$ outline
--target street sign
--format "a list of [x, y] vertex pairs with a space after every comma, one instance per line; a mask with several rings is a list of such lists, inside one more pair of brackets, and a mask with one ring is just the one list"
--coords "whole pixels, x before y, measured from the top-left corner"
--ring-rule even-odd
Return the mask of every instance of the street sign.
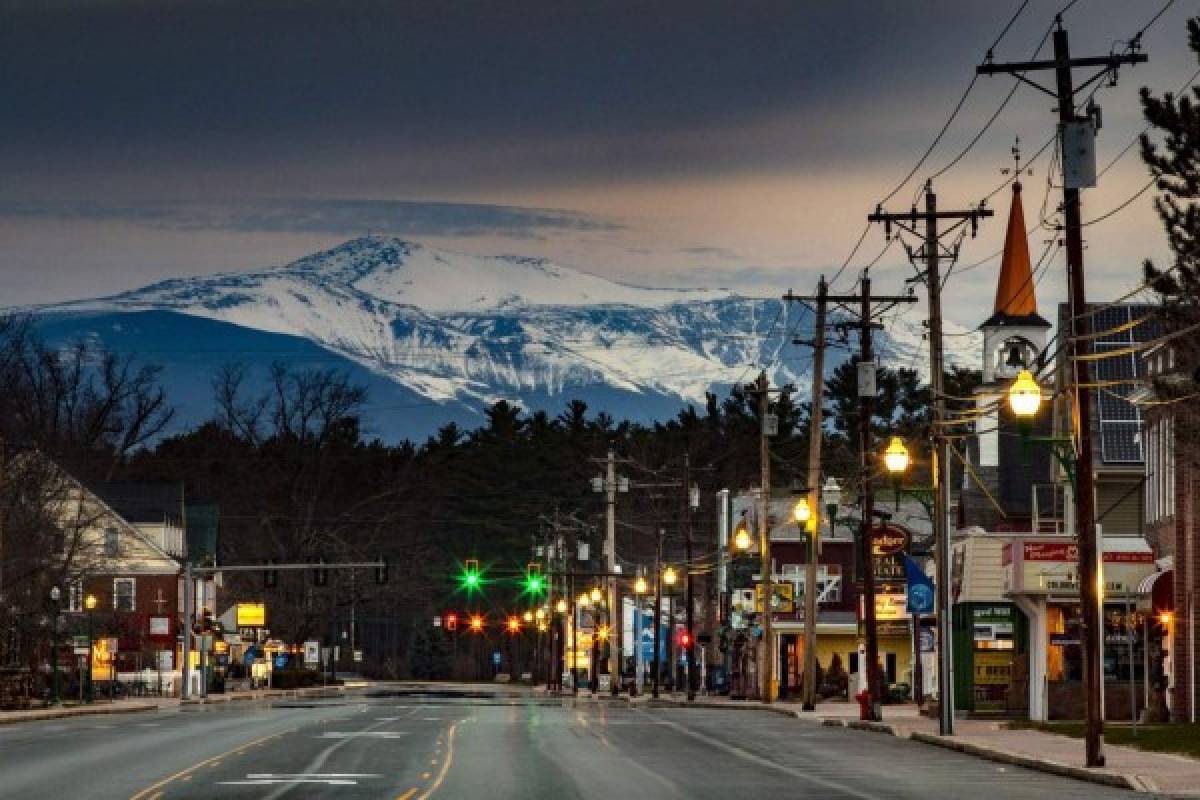
[[933, 629], [923, 626], [920, 630], [920, 651], [923, 653], [932, 653], [936, 651], [936, 640]]
[[355, 649], [353, 652], [353, 660], [355, 663], [359, 663], [363, 661], [363, 651], [360, 649]]
[[500, 667], [502, 658], [500, 651], [494, 651], [492, 655], [492, 662], [494, 666]]
[[280, 653], [275, 655], [274, 664], [275, 669], [283, 669], [287, 666], [288, 656], [286, 653]]
[[309, 640], [304, 642], [304, 663], [307, 665], [314, 665], [320, 663], [320, 646], [318, 641], [314, 640]]

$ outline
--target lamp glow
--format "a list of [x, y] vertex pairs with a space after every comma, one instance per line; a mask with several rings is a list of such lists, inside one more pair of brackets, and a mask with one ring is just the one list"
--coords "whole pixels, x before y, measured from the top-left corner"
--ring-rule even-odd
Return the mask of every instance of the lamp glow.
[[746, 551], [750, 549], [752, 543], [750, 535], [745, 526], [739, 526], [736, 531], [734, 537], [734, 545], [737, 550], [742, 551]]
[[893, 474], [903, 473], [907, 469], [909, 462], [909, 453], [903, 442], [899, 436], [893, 436], [889, 444], [884, 453], [884, 460], [886, 469]]
[[1029, 419], [1037, 413], [1042, 399], [1040, 386], [1028, 370], [1022, 370], [1008, 390], [1008, 403], [1014, 415], [1020, 419]]
[[669, 586], [673, 586], [676, 582], [677, 578], [677, 574], [674, 568], [668, 565], [663, 574], [663, 582]]
[[639, 575], [634, 584], [634, 590], [636, 594], [644, 594], [647, 592], [648, 588], [645, 578]]
[[801, 523], [806, 523], [810, 518], [812, 513], [807, 498], [802, 496], [793, 509], [793, 515], [796, 522]]

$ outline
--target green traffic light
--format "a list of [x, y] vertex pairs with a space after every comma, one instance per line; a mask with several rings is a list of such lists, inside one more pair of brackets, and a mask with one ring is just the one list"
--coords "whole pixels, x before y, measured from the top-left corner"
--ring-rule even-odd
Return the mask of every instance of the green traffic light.
[[480, 580], [478, 573], [472, 572], [468, 572], [464, 577], [464, 582], [468, 589], [478, 588]]
[[529, 577], [527, 580], [527, 588], [530, 593], [539, 593], [544, 589], [543, 579], [539, 576], [534, 575]]

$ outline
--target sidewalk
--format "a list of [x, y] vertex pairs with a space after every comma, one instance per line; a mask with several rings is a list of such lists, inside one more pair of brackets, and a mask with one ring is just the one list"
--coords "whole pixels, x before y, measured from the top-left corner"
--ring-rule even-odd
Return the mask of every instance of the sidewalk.
[[631, 700], [626, 696], [621, 699], [632, 704], [751, 710], [785, 715], [815, 724], [850, 727], [882, 733], [951, 749], [996, 761], [1096, 783], [1172, 797], [1200, 797], [1200, 760], [1178, 755], [1138, 750], [1130, 747], [1105, 744], [1106, 767], [1101, 769], [1085, 768], [1084, 740], [1040, 731], [1008, 729], [1003, 721], [955, 719], [955, 736], [940, 737], [938, 720], [920, 716], [914, 704], [884, 706], [882, 723], [860, 722], [857, 703], [831, 702], [818, 703], [814, 712], [804, 712], [798, 703], [780, 702], [768, 705], [753, 701], [734, 701], [718, 696], [698, 696], [694, 703], [687, 703], [683, 694], [663, 693], [658, 700], [644, 694]]
[[193, 698], [184, 701], [174, 697], [129, 698], [112, 701], [100, 700], [91, 704], [9, 711], [0, 711], [0, 725], [31, 721], [49, 720], [73, 717], [132, 713], [243, 701], [249, 702], [270, 699], [339, 696], [348, 689], [362, 688], [366, 686], [365, 681], [341, 686], [319, 687], [290, 690], [260, 690], [210, 695], [206, 698]]

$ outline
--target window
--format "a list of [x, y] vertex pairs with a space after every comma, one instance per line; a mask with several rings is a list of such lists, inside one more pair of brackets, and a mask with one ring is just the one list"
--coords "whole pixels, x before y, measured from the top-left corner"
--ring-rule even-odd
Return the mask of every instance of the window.
[[67, 595], [67, 606], [66, 610], [69, 612], [80, 612], [84, 610], [83, 597], [83, 588], [81, 582], [77, 581], [69, 584]]
[[107, 556], [117, 556], [119, 553], [119, 531], [115, 528], [105, 528], [104, 553]]
[[129, 611], [131, 612], [135, 610], [135, 579], [131, 578], [119, 578], [114, 580], [114, 610], [119, 611]]

